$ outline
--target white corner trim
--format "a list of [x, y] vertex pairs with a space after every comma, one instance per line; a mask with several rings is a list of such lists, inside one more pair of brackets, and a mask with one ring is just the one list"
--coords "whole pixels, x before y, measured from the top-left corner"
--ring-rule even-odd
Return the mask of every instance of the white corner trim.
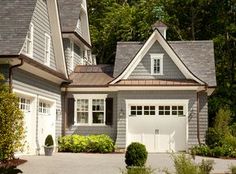
[[110, 84], [114, 84], [118, 81], [122, 79], [127, 79], [136, 67], [137, 66], [148, 51], [155, 42], [156, 41], [158, 41], [163, 48], [170, 57], [172, 60], [183, 74], [187, 79], [192, 79], [196, 81], [201, 84], [205, 84], [204, 83], [193, 75], [187, 68], [179, 58], [173, 50], [168, 44], [159, 31], [155, 30], [134, 58], [128, 66], [117, 78], [113, 80]]
[[51, 32], [53, 33], [52, 38], [53, 46], [54, 48], [55, 58], [57, 70], [58, 71], [66, 76], [67, 79], [68, 77], [67, 69], [66, 65], [66, 62], [64, 54], [64, 50], [62, 40], [61, 28], [60, 24], [58, 8], [57, 4], [57, 0], [47, 0], [48, 12], [50, 24]]

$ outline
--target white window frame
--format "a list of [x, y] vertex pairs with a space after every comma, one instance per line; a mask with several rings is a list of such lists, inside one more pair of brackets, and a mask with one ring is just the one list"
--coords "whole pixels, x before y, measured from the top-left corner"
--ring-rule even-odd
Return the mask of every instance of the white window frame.
[[[24, 112], [30, 112], [31, 108], [31, 100], [29, 98], [23, 97], [19, 97], [19, 108]], [[24, 103], [23, 101], [24, 99]]]
[[[51, 113], [51, 111], [52, 103], [47, 101], [43, 100], [40, 99], [38, 103], [38, 113], [44, 115], [50, 115]], [[42, 103], [42, 107], [41, 105]], [[44, 105], [45, 103], [45, 107]]]
[[32, 57], [33, 55], [33, 42], [34, 38], [33, 40], [34, 34], [34, 24], [32, 23], [30, 23], [29, 29], [27, 33], [26, 40], [26, 54]]
[[[163, 58], [164, 54], [150, 54], [151, 62], [151, 75], [163, 75]], [[160, 64], [159, 67], [160, 65], [160, 71], [158, 72], [154, 72], [154, 62], [155, 60], [159, 60]]]
[[71, 51], [70, 58], [69, 62], [70, 60], [70, 68], [73, 72], [74, 68], [74, 43], [71, 39], [70, 42], [70, 49]]
[[[73, 95], [75, 99], [74, 106], [74, 125], [85, 126], [105, 126], [106, 124], [106, 102], [107, 94], [75, 94]], [[104, 101], [104, 122], [102, 123], [93, 123], [93, 112], [92, 105], [93, 99], [103, 99]], [[79, 100], [80, 99], [87, 99], [88, 101], [88, 123], [78, 123], [77, 120], [77, 100]]]
[[44, 64], [48, 66], [50, 66], [50, 56], [51, 58], [50, 53], [51, 49], [50, 51], [51, 45], [51, 39], [50, 34], [49, 36], [46, 32], [45, 35], [45, 44], [44, 48], [45, 46], [44, 54], [45, 52], [44, 59]]

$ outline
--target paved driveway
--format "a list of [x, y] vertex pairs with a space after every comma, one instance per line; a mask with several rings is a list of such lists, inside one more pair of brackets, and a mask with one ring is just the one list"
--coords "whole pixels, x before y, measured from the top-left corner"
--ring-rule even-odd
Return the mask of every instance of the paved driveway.
[[[125, 168], [124, 158], [124, 154], [90, 154], [82, 153], [78, 154], [68, 153], [55, 153], [52, 157], [42, 156], [22, 156], [21, 158], [28, 160], [28, 162], [18, 167], [23, 171], [24, 174], [119, 174], [121, 169]], [[158, 170], [159, 169], [167, 168], [173, 171], [173, 164], [171, 158], [169, 154], [149, 154], [148, 158], [147, 165]], [[215, 163], [214, 168], [214, 173], [222, 173], [228, 171], [229, 166], [236, 165], [236, 160], [230, 160], [214, 159]], [[199, 163], [202, 159], [201, 157], [197, 157], [195, 161]]]

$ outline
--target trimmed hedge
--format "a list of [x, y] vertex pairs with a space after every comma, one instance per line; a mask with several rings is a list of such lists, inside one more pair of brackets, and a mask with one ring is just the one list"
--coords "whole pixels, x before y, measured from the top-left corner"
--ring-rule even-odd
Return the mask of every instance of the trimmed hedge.
[[77, 135], [69, 135], [61, 137], [58, 140], [58, 148], [59, 152], [72, 152], [77, 153], [82, 152], [101, 153], [106, 153], [113, 152], [114, 150], [114, 143], [112, 139], [108, 136], [103, 134], [101, 135], [91, 135], [87, 136]]
[[145, 145], [144, 145], [140, 143], [134, 142], [135, 143], [131, 143], [128, 147], [125, 155], [125, 162], [127, 166], [134, 166], [143, 167], [145, 165], [147, 158], [147, 154], [148, 154], [146, 149]]

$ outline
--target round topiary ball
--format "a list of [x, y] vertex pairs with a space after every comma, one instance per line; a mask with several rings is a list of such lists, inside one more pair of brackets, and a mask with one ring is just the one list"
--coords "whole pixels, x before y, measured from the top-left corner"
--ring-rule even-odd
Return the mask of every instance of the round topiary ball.
[[148, 154], [144, 144], [139, 143], [135, 142], [133, 143], [132, 143], [128, 146], [125, 156], [125, 162], [127, 166], [134, 166], [143, 167], [145, 165], [147, 158], [147, 154]]

